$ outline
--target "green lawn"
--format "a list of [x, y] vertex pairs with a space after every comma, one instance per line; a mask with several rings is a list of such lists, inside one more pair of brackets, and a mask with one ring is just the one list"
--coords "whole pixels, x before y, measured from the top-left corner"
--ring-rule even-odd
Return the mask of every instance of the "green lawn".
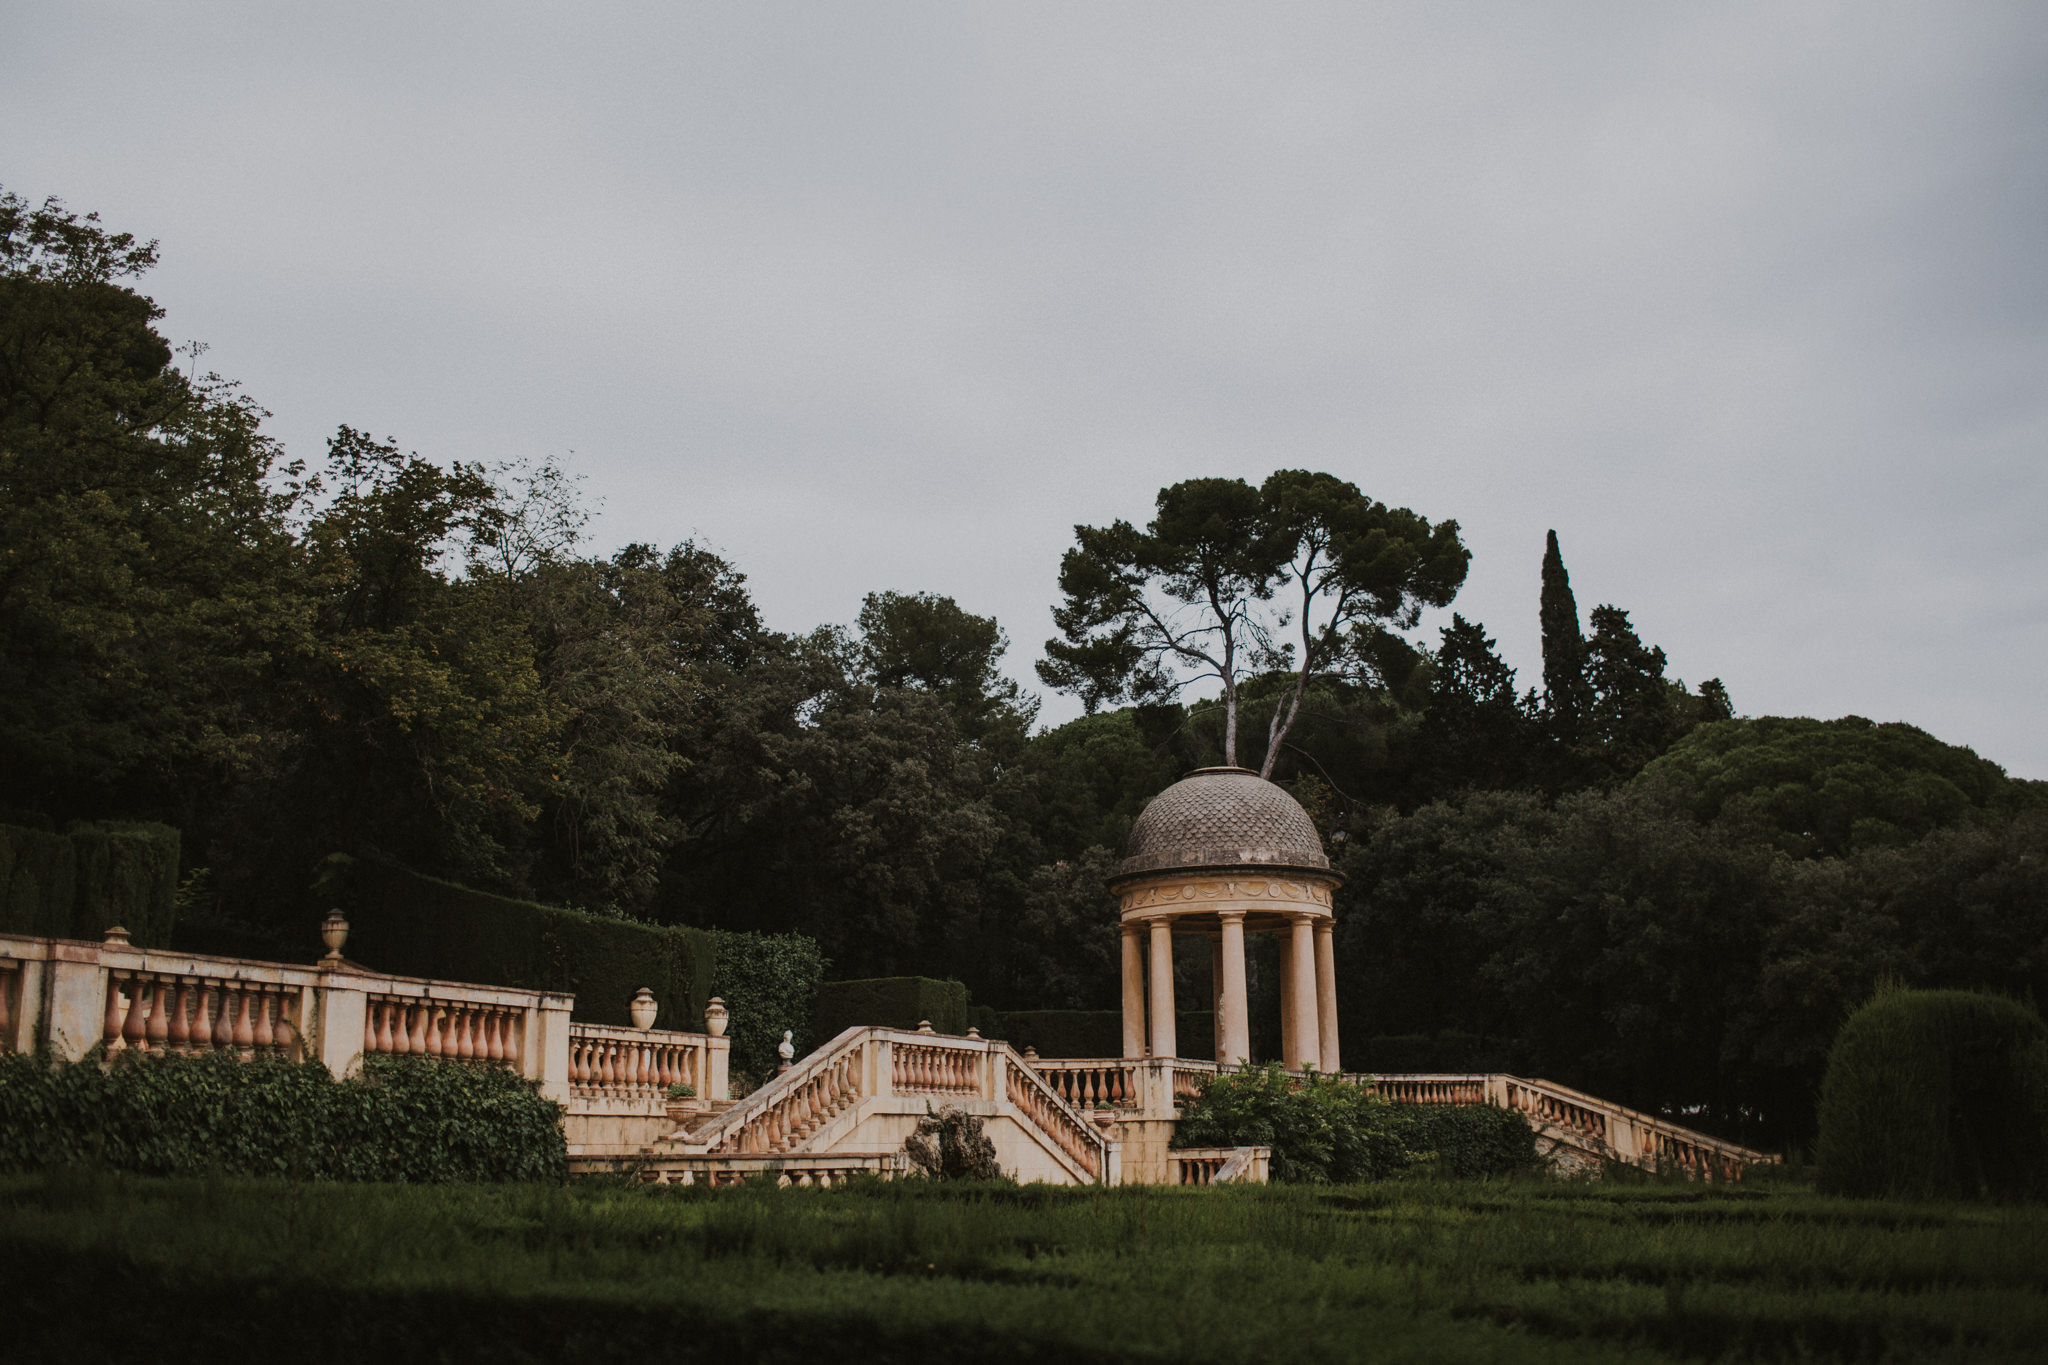
[[873, 1185], [830, 1191], [304, 1185], [248, 1180], [155, 1180], [65, 1172], [0, 1181], [0, 1336], [11, 1359], [80, 1361], [417, 1360], [1166, 1361], [1470, 1360], [1588, 1362], [1629, 1359], [2016, 1360], [2048, 1357], [2048, 1209], [1857, 1203], [1795, 1190], [1413, 1182], [1347, 1187], [1073, 1190]]

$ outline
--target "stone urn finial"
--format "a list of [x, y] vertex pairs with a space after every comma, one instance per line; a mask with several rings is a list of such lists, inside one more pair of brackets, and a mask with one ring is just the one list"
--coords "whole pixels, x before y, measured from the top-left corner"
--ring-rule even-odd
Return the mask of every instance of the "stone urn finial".
[[1028, 1044], [1022, 1055], [1027, 1062], [1035, 1062], [1039, 1060], [1039, 1055], [1034, 1046]]
[[131, 947], [129, 932], [125, 927], [115, 925], [107, 928], [103, 933], [103, 947], [126, 948]]
[[641, 1031], [651, 1030], [658, 1016], [659, 1006], [649, 987], [641, 987], [629, 1003], [629, 1014], [634, 1028]]
[[707, 1032], [714, 1037], [723, 1036], [726, 1032], [729, 1020], [729, 1011], [722, 998], [713, 996], [704, 1010], [704, 1019]]
[[916, 1031], [921, 1034], [931, 1034], [935, 1033], [932, 1023], [929, 1019], [920, 1020]]
[[348, 937], [351, 926], [341, 910], [337, 908], [330, 910], [321, 923], [320, 932], [322, 940], [328, 950], [322, 959], [323, 963], [338, 964], [343, 961], [342, 948]]
[[981, 1036], [978, 1031], [978, 1027], [970, 1026], [966, 1033], [966, 1037], [972, 1040], [980, 1040]]

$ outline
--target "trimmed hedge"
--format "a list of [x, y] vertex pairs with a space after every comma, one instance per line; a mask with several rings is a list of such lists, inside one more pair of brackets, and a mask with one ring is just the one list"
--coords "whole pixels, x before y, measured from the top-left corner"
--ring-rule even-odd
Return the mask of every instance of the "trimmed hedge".
[[823, 1040], [853, 1026], [915, 1029], [927, 1019], [937, 1033], [962, 1036], [970, 1026], [979, 1026], [973, 1014], [967, 986], [957, 981], [908, 976], [820, 983], [812, 1018], [816, 1038]]
[[[1036, 1010], [1001, 1012], [995, 1035], [1007, 1040], [1020, 1051], [1029, 1047], [1045, 1058], [1120, 1058], [1123, 1048], [1121, 1011]], [[1182, 1056], [1207, 1058], [1212, 1054], [1215, 1029], [1214, 1011], [1177, 1011], [1176, 1034]]]
[[80, 939], [99, 939], [106, 928], [118, 924], [129, 930], [132, 942], [141, 947], [167, 947], [174, 925], [181, 838], [177, 829], [159, 823], [77, 823], [65, 834], [0, 823], [0, 932]]
[[817, 1032], [815, 1006], [826, 961], [816, 941], [798, 934], [776, 935], [710, 930], [716, 954], [711, 993], [723, 998], [730, 1012], [731, 1068], [758, 1080], [773, 1074], [779, 1059], [777, 1048], [784, 1030], [793, 1032], [793, 1045], [799, 1058], [838, 1031]]
[[1378, 1074], [1441, 1074], [1486, 1073], [1510, 1070], [1505, 1049], [1466, 1032], [1446, 1031], [1436, 1035], [1374, 1035], [1345, 1047], [1352, 1070]]
[[1121, 1056], [1123, 1049], [1121, 1011], [1034, 1010], [1003, 1012], [1000, 1017], [1001, 1035], [1020, 1051], [1029, 1047], [1045, 1058], [1111, 1058]]
[[92, 1060], [62, 1067], [34, 1056], [0, 1055], [0, 1172], [78, 1164], [143, 1175], [265, 1175], [307, 1180], [421, 1183], [565, 1180], [566, 1152], [559, 1106], [539, 1095], [536, 1083], [499, 1068], [416, 1058], [367, 1057], [363, 1074], [336, 1084], [323, 1064], [262, 1059], [245, 1063], [225, 1054], [122, 1056], [104, 1068]]
[[1328, 1077], [1292, 1079], [1275, 1062], [1258, 1069], [1210, 1077], [1198, 1098], [1184, 1106], [1173, 1137], [1173, 1147], [1272, 1146], [1274, 1179], [1293, 1182], [1353, 1182], [1386, 1179], [1425, 1164], [1442, 1173], [1466, 1178], [1510, 1175], [1537, 1168], [1534, 1131], [1520, 1114], [1487, 1106], [1412, 1106], [1391, 1104], [1364, 1087]]
[[652, 989], [660, 1007], [655, 1027], [701, 1032], [703, 1009], [711, 994], [716, 944], [708, 932], [611, 918], [488, 894], [377, 861], [333, 855], [319, 886], [322, 895], [345, 910], [352, 925], [346, 955], [388, 973], [575, 994], [574, 1018], [602, 1024], [630, 1026], [629, 1002], [640, 987]]
[[1820, 1187], [1828, 1192], [1868, 1197], [1959, 1198], [2037, 1198], [2048, 1194], [2048, 1027], [2035, 1011], [2006, 998], [1972, 992], [1892, 990], [1879, 995], [1850, 1018], [1837, 1037], [1822, 1085], [1816, 1153]]

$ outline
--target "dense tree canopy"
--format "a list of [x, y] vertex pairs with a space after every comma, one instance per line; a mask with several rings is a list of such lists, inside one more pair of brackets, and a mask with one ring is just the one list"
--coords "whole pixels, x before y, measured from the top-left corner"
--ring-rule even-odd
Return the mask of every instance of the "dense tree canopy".
[[181, 371], [136, 280], [156, 250], [64, 209], [0, 194], [0, 821], [55, 827], [86, 819], [159, 819], [183, 830], [187, 942], [298, 956], [315, 951], [313, 877], [330, 853], [373, 855], [486, 889], [650, 920], [808, 935], [844, 977], [905, 973], [956, 977], [999, 1008], [1112, 1008], [1117, 1000], [1115, 910], [1103, 887], [1145, 802], [1189, 769], [1251, 757], [1301, 800], [1348, 877], [1338, 914], [1346, 1063], [1365, 1066], [1389, 1038], [1463, 1049], [1460, 1064], [1518, 1067], [1759, 1140], [1804, 1133], [1833, 1031], [1879, 981], [2048, 995], [2048, 789], [1904, 724], [1736, 717], [1718, 680], [1688, 690], [1620, 605], [1601, 604], [1582, 622], [1554, 533], [1533, 583], [1544, 643], [1542, 685], [1523, 690], [1483, 625], [1454, 615], [1432, 644], [1414, 636], [1423, 608], [1451, 603], [1470, 562], [1456, 525], [1378, 503], [1327, 473], [1190, 479], [1161, 490], [1148, 526], [1081, 527], [1062, 564], [1043, 680], [1081, 696], [1087, 715], [1036, 731], [1036, 701], [1003, 673], [1006, 633], [939, 592], [871, 593], [850, 625], [785, 635], [763, 622], [739, 568], [696, 543], [590, 553], [575, 474], [555, 462], [445, 463], [346, 425], [310, 465], [291, 460], [261, 429], [266, 414], [225, 380]]

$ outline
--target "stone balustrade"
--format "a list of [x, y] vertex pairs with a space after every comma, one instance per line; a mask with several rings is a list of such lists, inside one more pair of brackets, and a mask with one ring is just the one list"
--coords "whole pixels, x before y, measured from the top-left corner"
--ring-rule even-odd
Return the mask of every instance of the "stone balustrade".
[[973, 1045], [979, 1040], [941, 1038], [935, 1035], [917, 1034], [917, 1042], [898, 1042], [893, 1049], [892, 1087], [901, 1094], [925, 1093], [947, 1095], [973, 1095], [981, 1093], [985, 1087], [983, 1078], [985, 1047]]
[[706, 1105], [725, 1100], [729, 1039], [704, 1035], [570, 1023], [573, 997], [550, 992], [403, 977], [366, 971], [334, 953], [312, 966], [135, 948], [117, 931], [99, 942], [0, 934], [0, 1049], [41, 1052], [61, 1062], [78, 1061], [94, 1053], [193, 1054], [208, 1052], [322, 1061], [336, 1076], [350, 1074], [367, 1055], [414, 1056], [505, 1067], [540, 1083], [541, 1092], [569, 1107], [572, 1125], [596, 1106], [607, 1120], [665, 1123], [664, 1093], [673, 1082], [691, 1084]]
[[854, 1103], [862, 1092], [863, 1057], [856, 1051], [814, 1055], [803, 1065], [786, 1072], [734, 1111], [725, 1131], [710, 1148], [713, 1153], [772, 1154], [791, 1150]]
[[1105, 1137], [1080, 1118], [1034, 1070], [1027, 1066], [1013, 1065], [1004, 1068], [1008, 1099], [1057, 1144], [1091, 1181], [1102, 1182], [1106, 1165], [1104, 1159]]
[[709, 1062], [714, 1040], [708, 1035], [662, 1030], [643, 1030], [577, 1022], [570, 1024], [569, 1076], [572, 1095], [592, 1097], [663, 1099], [672, 1085], [688, 1085], [701, 1097], [710, 1098], [712, 1068]]
[[1027, 1059], [1033, 1068], [1064, 1101], [1077, 1108], [1134, 1108], [1140, 1103], [1138, 1064], [1113, 1060]]
[[851, 1028], [720, 1115], [672, 1132], [641, 1155], [647, 1169], [667, 1172], [698, 1171], [705, 1161], [748, 1159], [758, 1163], [845, 1154], [844, 1149], [900, 1153], [903, 1137], [939, 1102], [956, 1105], [1013, 1133], [1027, 1129], [1037, 1146], [1019, 1146], [1008, 1160], [1032, 1163], [1026, 1177], [1092, 1183], [1113, 1177], [1113, 1142], [1004, 1042], [893, 1029]]
[[726, 1154], [715, 1157], [675, 1158], [656, 1163], [630, 1159], [579, 1162], [583, 1168], [637, 1175], [642, 1182], [653, 1184], [728, 1186], [755, 1179], [772, 1179], [778, 1186], [827, 1189], [863, 1177], [889, 1182], [908, 1174], [909, 1164], [905, 1153], [876, 1151], [780, 1156]]
[[1486, 1075], [1448, 1074], [1412, 1074], [1363, 1077], [1363, 1081], [1393, 1103], [1428, 1105], [1470, 1105], [1486, 1103]]
[[1264, 1184], [1269, 1182], [1272, 1147], [1257, 1146], [1229, 1148], [1175, 1148], [1169, 1155], [1170, 1183], [1182, 1185], [1200, 1185], [1242, 1183]]
[[232, 1052], [245, 1060], [260, 1056], [299, 1060], [302, 1055], [303, 1034], [295, 1022], [300, 1018], [307, 987], [291, 980], [249, 980], [207, 970], [196, 962], [187, 970], [137, 971], [109, 968], [106, 978], [102, 1039], [109, 1057], [123, 1052], [196, 1054], [209, 1051]]
[[524, 1010], [512, 1006], [478, 1002], [440, 992], [413, 997], [369, 993], [366, 1003], [363, 1051], [368, 1054], [429, 1056], [442, 1059], [507, 1064], [517, 1068], [524, 1057]]

